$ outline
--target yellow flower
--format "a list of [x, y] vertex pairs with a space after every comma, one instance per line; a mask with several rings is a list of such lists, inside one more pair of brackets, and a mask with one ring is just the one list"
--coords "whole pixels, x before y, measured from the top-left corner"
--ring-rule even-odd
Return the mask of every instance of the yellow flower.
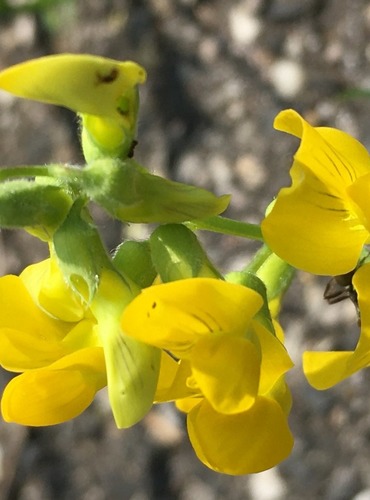
[[353, 278], [353, 285], [357, 293], [361, 320], [361, 330], [359, 339], [354, 351], [305, 352], [303, 356], [303, 366], [304, 372], [310, 384], [317, 389], [326, 389], [331, 387], [363, 368], [370, 366], [370, 264], [365, 264], [356, 271]]
[[275, 119], [275, 128], [292, 134], [301, 139], [290, 173], [293, 185], [280, 191], [270, 212], [262, 223], [262, 230], [265, 241], [277, 255], [296, 267], [316, 274], [339, 275], [350, 271], [356, 267], [363, 245], [369, 241], [370, 223], [369, 193], [370, 187], [370, 160], [368, 152], [359, 142], [347, 134], [337, 129], [322, 127], [312, 127], [299, 114], [292, 110], [284, 110]]
[[113, 413], [118, 427], [127, 427], [141, 418], [151, 406], [156, 384], [160, 353], [121, 334], [119, 320], [123, 309], [132, 296], [117, 274], [108, 270], [103, 271], [96, 295], [87, 308], [66, 284], [54, 258], [28, 267], [19, 277], [7, 276], [0, 278], [1, 305], [0, 326], [0, 364], [7, 370], [22, 373], [11, 380], [4, 390], [1, 402], [1, 409], [4, 420], [32, 426], [53, 425], [75, 417], [85, 410], [93, 400], [96, 392], [108, 384], [108, 391]]
[[115, 153], [121, 149], [127, 154], [130, 148], [135, 135], [138, 106], [137, 85], [143, 83], [146, 78], [146, 72], [141, 66], [131, 61], [119, 61], [87, 54], [59, 54], [39, 58], [12, 66], [0, 72], [0, 88], [17, 96], [67, 107], [80, 114], [83, 122], [83, 140], [86, 153], [93, 159], [98, 156], [95, 146], [108, 153]]
[[146, 289], [127, 306], [122, 317], [122, 329], [127, 334], [163, 349], [160, 377], [155, 398], [156, 402], [175, 400], [179, 408], [188, 412], [187, 422], [189, 437], [200, 460], [214, 470], [230, 474], [243, 474], [261, 471], [271, 467], [287, 457], [292, 447], [292, 439], [287, 422], [287, 414], [290, 408], [290, 398], [282, 376], [293, 365], [281, 342], [263, 326], [253, 318], [262, 306], [262, 297], [252, 289], [211, 278], [191, 278], [153, 286]]

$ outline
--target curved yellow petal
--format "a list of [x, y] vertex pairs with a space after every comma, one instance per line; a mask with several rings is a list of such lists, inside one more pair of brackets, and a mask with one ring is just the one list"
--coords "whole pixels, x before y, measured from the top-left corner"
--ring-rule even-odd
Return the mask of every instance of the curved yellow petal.
[[214, 411], [207, 401], [203, 401], [190, 411], [187, 420], [188, 433], [193, 447], [199, 459], [206, 465], [215, 471], [235, 475], [255, 473], [268, 469], [278, 464], [288, 456], [293, 446], [293, 438], [290, 432], [286, 418], [282, 410], [276, 401], [263, 397], [258, 397], [255, 403], [248, 411], [234, 415], [223, 415]]
[[188, 397], [183, 399], [179, 399], [175, 401], [175, 405], [178, 410], [185, 413], [189, 413], [192, 410], [199, 404], [203, 401], [203, 398], [199, 397]]
[[242, 412], [250, 408], [254, 403], [257, 396], [260, 374], [260, 368], [261, 356], [258, 348], [251, 342], [241, 337], [218, 334], [204, 337], [197, 342], [192, 351], [190, 360], [194, 379], [204, 396], [215, 411], [225, 414], [234, 414]]
[[343, 198], [330, 192], [325, 184], [320, 181], [307, 167], [295, 162], [291, 170], [292, 186], [281, 190], [271, 211], [263, 221], [261, 227], [266, 242], [274, 252], [293, 266], [315, 274], [332, 275], [343, 274], [353, 269], [356, 265], [362, 248], [369, 236], [368, 231], [363, 225], [353, 203], [346, 194]]
[[[257, 320], [252, 321], [253, 329], [257, 335], [261, 348], [262, 357], [261, 364], [261, 370], [259, 387], [258, 391], [261, 396], [269, 392], [276, 383], [282, 376], [285, 373], [293, 367], [293, 363], [281, 341], [273, 335]], [[283, 336], [282, 331], [280, 326], [275, 320], [274, 325], [282, 338]]]
[[364, 226], [364, 216], [355, 198], [347, 191], [356, 180], [370, 172], [370, 160], [368, 152], [360, 143], [345, 133], [332, 128], [315, 128], [308, 124], [299, 114], [292, 110], [282, 111], [276, 118], [275, 123], [276, 128], [301, 138], [301, 143], [294, 157], [295, 159], [291, 170], [292, 186], [281, 190], [272, 209], [262, 224], [262, 231], [267, 244], [282, 258], [294, 266], [316, 274], [344, 274], [355, 267], [363, 245], [369, 237], [368, 231]]
[[122, 115], [119, 99], [125, 91], [145, 81], [146, 77], [145, 70], [136, 63], [129, 61], [122, 62], [111, 59], [85, 54], [60, 54], [47, 56], [24, 62], [8, 68], [0, 72], [0, 88], [18, 96], [43, 102], [55, 104], [67, 107], [77, 112], [108, 117], [118, 118]]
[[82, 413], [91, 403], [97, 391], [106, 385], [105, 368], [103, 352], [101, 348], [96, 347], [78, 351], [62, 359], [46, 368], [28, 371], [12, 379], [6, 387], [1, 400], [1, 410], [4, 421], [13, 422], [23, 425], [37, 426], [54, 425], [71, 419]]
[[288, 386], [283, 375], [275, 384], [265, 396], [273, 399], [279, 404], [283, 411], [286, 416], [288, 417], [290, 411], [292, 406], [292, 396]]
[[353, 351], [346, 351], [316, 352], [307, 351], [303, 355], [303, 371], [309, 383], [315, 388], [321, 390], [327, 389], [342, 381], [358, 370], [353, 365]]
[[42, 334], [38, 335], [32, 332], [25, 330], [22, 331], [3, 328], [0, 331], [0, 365], [7, 370], [17, 372], [44, 367], [53, 363], [71, 351], [59, 341], [45, 338]]
[[370, 264], [365, 264], [358, 269], [354, 275], [353, 280], [353, 284], [357, 292], [361, 318], [361, 330], [358, 342], [354, 351], [314, 352], [306, 352], [303, 356], [303, 368], [307, 379], [311, 385], [318, 389], [326, 389], [340, 382], [361, 369], [370, 366]]
[[191, 364], [186, 360], [175, 361], [168, 353], [162, 351], [161, 360], [160, 371], [154, 400], [156, 403], [172, 401], [189, 397], [200, 393], [195, 391], [187, 385], [187, 381], [191, 374]]
[[38, 304], [51, 315], [64, 321], [71, 322], [75, 322], [80, 320], [85, 316], [86, 311], [78, 295], [73, 292], [66, 282], [63, 276], [55, 258], [51, 258], [29, 266], [24, 269], [20, 276], [36, 304]]
[[1, 309], [0, 322], [0, 363], [9, 370], [20, 371], [26, 369], [39, 367], [54, 361], [64, 354], [65, 350], [59, 345], [70, 329], [70, 324], [56, 320], [42, 311], [33, 301], [20, 278], [10, 275], [0, 278], [0, 305]]
[[301, 139], [301, 143], [295, 155], [295, 161], [306, 167], [323, 183], [328, 187], [329, 192], [340, 196], [346, 187], [353, 183], [356, 179], [370, 171], [370, 157], [366, 149], [361, 143], [344, 132], [336, 129], [324, 127], [313, 127], [294, 110], [288, 109], [279, 113], [274, 122], [274, 128], [295, 135]]
[[352, 185], [347, 188], [347, 192], [354, 204], [358, 205], [358, 213], [364, 226], [365, 226], [368, 232], [370, 232], [370, 208], [369, 204], [370, 190], [370, 172], [355, 181]]
[[262, 305], [262, 297], [256, 292], [243, 286], [229, 283], [220, 280], [208, 278], [191, 278], [153, 286], [146, 289], [128, 305], [123, 314], [121, 324], [123, 331], [133, 337], [144, 342], [169, 350], [179, 357], [188, 356], [191, 348], [200, 337], [212, 333], [229, 333], [243, 336], [252, 318]]
[[355, 351], [357, 356], [361, 357], [365, 354], [370, 353], [370, 263], [367, 263], [359, 268], [355, 273], [353, 277], [353, 285], [357, 293], [358, 302], [360, 311], [361, 321], [361, 330], [359, 340]]

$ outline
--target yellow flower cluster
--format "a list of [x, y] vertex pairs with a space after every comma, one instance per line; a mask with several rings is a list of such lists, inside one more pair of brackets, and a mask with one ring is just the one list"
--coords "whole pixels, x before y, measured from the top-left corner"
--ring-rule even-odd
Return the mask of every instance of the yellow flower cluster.
[[[229, 203], [229, 195], [217, 197], [207, 191], [154, 176], [132, 159], [136, 131], [138, 104], [138, 85], [145, 81], [145, 70], [133, 62], [121, 62], [94, 56], [63, 54], [25, 62], [0, 72], [0, 88], [22, 97], [65, 106], [77, 112], [82, 122], [81, 140], [86, 164], [82, 167], [59, 165], [6, 171], [10, 176], [25, 178], [1, 184], [0, 200], [7, 216], [0, 225], [22, 227], [40, 238], [40, 232], [50, 245], [52, 258], [26, 268], [20, 276], [0, 277], [0, 365], [17, 374], [5, 388], [1, 401], [1, 412], [6, 421], [33, 426], [52, 425], [74, 418], [90, 405], [98, 391], [107, 386], [110, 404], [118, 428], [128, 427], [143, 418], [153, 403], [174, 401], [179, 409], [186, 412], [189, 437], [199, 459], [213, 470], [230, 474], [244, 474], [262, 471], [279, 463], [289, 455], [294, 442], [287, 422], [292, 400], [283, 376], [293, 365], [283, 345], [283, 335], [278, 324], [272, 322], [262, 281], [254, 275], [256, 287], [226, 282], [209, 261], [194, 234], [183, 226], [172, 224], [217, 216]], [[150, 239], [148, 260], [134, 255], [135, 272], [125, 263], [108, 257], [86, 206], [90, 199], [98, 204], [119, 221], [166, 223], [166, 233], [173, 244], [161, 249], [164, 234]], [[30, 217], [41, 186], [44, 194]], [[157, 273], [165, 283], [150, 286]], [[357, 245], [363, 244], [366, 231], [359, 231]], [[270, 298], [280, 301], [281, 290]], [[163, 280], [163, 269], [173, 277]], [[266, 239], [270, 241], [270, 232], [266, 222]], [[14, 204], [14, 193], [23, 202]], [[149, 287], [140, 291], [137, 283]], [[20, 215], [14, 222], [14, 212]]]

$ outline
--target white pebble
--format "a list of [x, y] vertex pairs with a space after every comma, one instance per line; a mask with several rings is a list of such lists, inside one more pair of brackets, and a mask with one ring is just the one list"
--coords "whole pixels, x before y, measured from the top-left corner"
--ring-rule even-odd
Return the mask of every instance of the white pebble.
[[305, 81], [305, 76], [302, 67], [296, 62], [289, 60], [279, 60], [271, 65], [268, 76], [278, 95], [286, 99], [291, 99], [297, 96], [302, 89]]
[[239, 46], [246, 46], [252, 43], [256, 39], [259, 34], [261, 30], [261, 24], [259, 20], [255, 17], [250, 14], [244, 9], [241, 7], [236, 7], [231, 9], [229, 15], [229, 27], [231, 36], [235, 44]]

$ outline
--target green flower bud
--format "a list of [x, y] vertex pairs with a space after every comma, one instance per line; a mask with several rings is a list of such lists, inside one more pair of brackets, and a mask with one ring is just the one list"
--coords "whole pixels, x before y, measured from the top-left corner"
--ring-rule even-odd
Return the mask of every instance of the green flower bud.
[[14, 180], [0, 184], [0, 227], [7, 228], [24, 228], [41, 239], [45, 240], [49, 240], [54, 232], [64, 220], [72, 204], [72, 199], [63, 189], [55, 185], [43, 183], [41, 184], [26, 180]]
[[112, 261], [114, 266], [124, 277], [129, 278], [141, 288], [146, 288], [152, 284], [157, 274], [152, 262], [150, 246], [148, 241], [125, 241], [116, 248]]
[[83, 181], [86, 194], [94, 201], [102, 206], [114, 217], [122, 221], [147, 223], [151, 222], [164, 223], [175, 223], [204, 218], [221, 213], [225, 210], [229, 202], [230, 197], [226, 195], [218, 197], [203, 189], [172, 181], [167, 180], [161, 177], [151, 174], [132, 159], [123, 161], [108, 159], [97, 160], [83, 170]]
[[173, 281], [187, 278], [198, 277], [223, 278], [210, 261], [197, 239], [194, 233], [183, 225], [175, 224], [168, 224], [157, 228], [152, 234], [150, 238], [150, 244], [153, 263], [163, 282]]

